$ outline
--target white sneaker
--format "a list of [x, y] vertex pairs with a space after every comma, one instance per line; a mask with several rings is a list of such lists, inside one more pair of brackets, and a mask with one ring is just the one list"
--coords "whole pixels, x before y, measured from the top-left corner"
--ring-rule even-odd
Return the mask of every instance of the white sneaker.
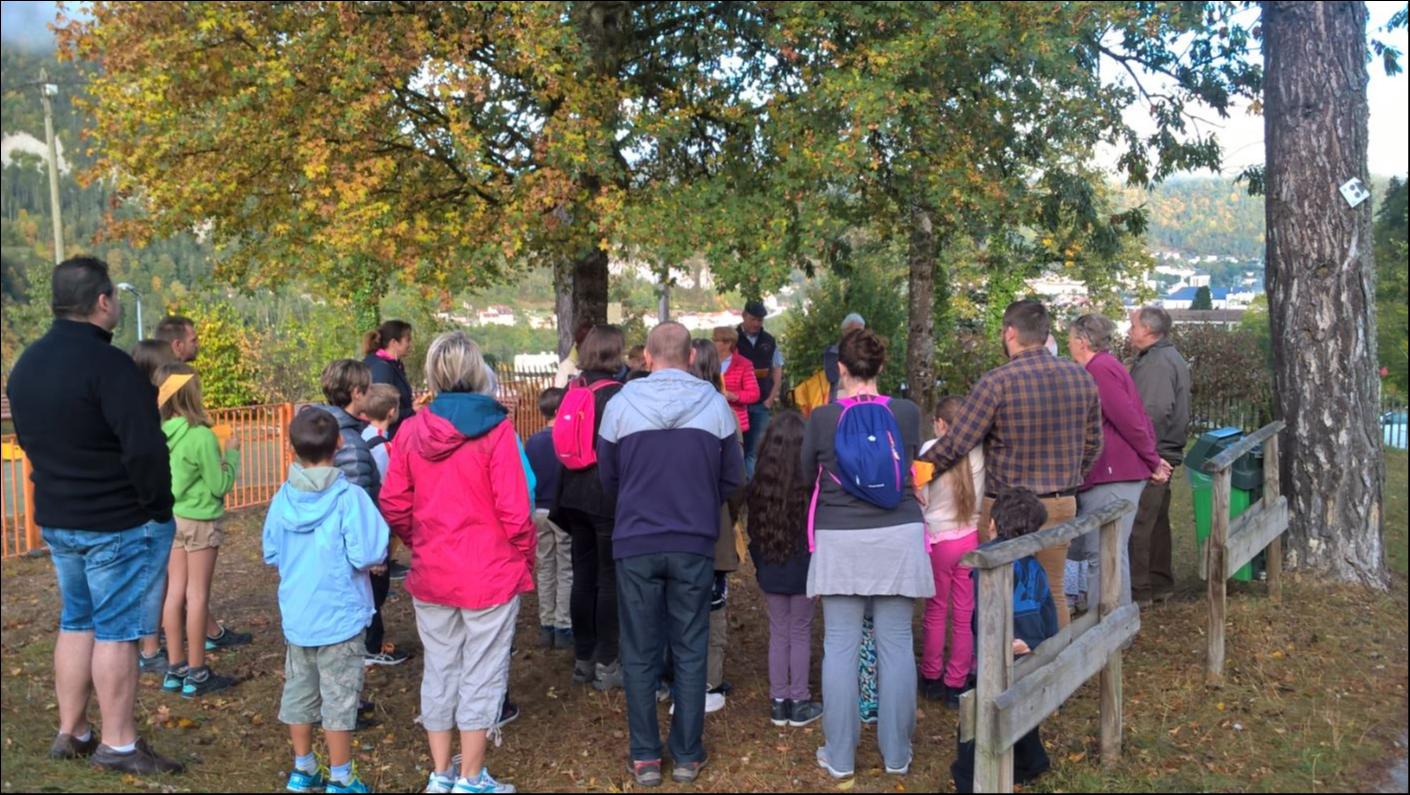
[[834, 779], [843, 779], [852, 778], [854, 774], [852, 771], [843, 772], [833, 768], [827, 756], [825, 747], [818, 747], [816, 754], [816, 758], [818, 765], [828, 773]]
[[[719, 693], [713, 693], [707, 692], [705, 702], [705, 713], [708, 714], [716, 712], [722, 709], [726, 706], [726, 695]], [[667, 713], [674, 716], [674, 702]]]
[[430, 776], [424, 793], [451, 793], [455, 783], [455, 776], [441, 776], [433, 772]]

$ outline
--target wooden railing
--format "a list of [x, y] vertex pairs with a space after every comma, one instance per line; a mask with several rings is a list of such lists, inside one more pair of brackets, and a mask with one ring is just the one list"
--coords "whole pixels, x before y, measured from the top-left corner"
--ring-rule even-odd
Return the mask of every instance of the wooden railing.
[[[1213, 477], [1210, 533], [1201, 563], [1201, 575], [1206, 578], [1209, 622], [1207, 634], [1206, 683], [1211, 686], [1222, 686], [1224, 678], [1227, 580], [1266, 547], [1267, 584], [1271, 598], [1281, 599], [1282, 548], [1281, 539], [1289, 524], [1287, 500], [1281, 493], [1277, 434], [1285, 427], [1284, 421], [1276, 421], [1249, 435], [1204, 463], [1202, 469]], [[1262, 498], [1230, 523], [1231, 468], [1233, 463], [1259, 445], [1263, 444], [1264, 481]]]
[[[975, 741], [974, 792], [1013, 792], [1013, 745], [1055, 711], [1090, 677], [1100, 674], [1100, 723], [1102, 764], [1111, 765], [1120, 760], [1122, 736], [1121, 651], [1140, 629], [1139, 609], [1135, 604], [1119, 605], [1121, 583], [1118, 520], [1136, 507], [1123, 499], [1089, 515], [1076, 518], [1037, 533], [969, 552], [961, 563], [978, 570], [977, 617], [977, 687], [961, 696], [961, 739]], [[1015, 664], [1013, 656], [1013, 562], [1049, 547], [1068, 542], [1094, 530], [1100, 530], [1101, 591], [1098, 609], [1078, 618]]]

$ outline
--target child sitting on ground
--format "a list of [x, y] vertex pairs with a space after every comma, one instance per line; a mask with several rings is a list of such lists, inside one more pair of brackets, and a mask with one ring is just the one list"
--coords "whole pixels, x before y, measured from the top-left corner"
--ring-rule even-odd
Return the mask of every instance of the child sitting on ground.
[[807, 546], [807, 510], [811, 487], [800, 468], [804, 423], [799, 413], [788, 410], [774, 417], [761, 444], [755, 478], [748, 487], [747, 510], [750, 555], [754, 563], [759, 587], [764, 592], [769, 618], [769, 683], [771, 703], [771, 721], [774, 726], [806, 726], [822, 717], [822, 705], [810, 699], [809, 684], [812, 630], [816, 604], [806, 594], [807, 575], [811, 556]]
[[233, 489], [240, 460], [238, 437], [232, 437], [224, 452], [203, 407], [200, 381], [194, 369], [184, 362], [161, 365], [154, 377], [160, 381], [159, 410], [169, 452], [176, 530], [168, 561], [168, 583], [163, 608], [163, 628], [167, 638], [170, 661], [163, 681], [163, 690], [192, 699], [230, 687], [236, 680], [212, 673], [206, 663], [206, 631], [213, 574], [224, 533], [219, 521], [224, 515], [224, 497]]
[[[342, 445], [337, 421], [330, 413], [310, 408], [297, 414], [288, 431], [298, 461], [290, 466], [289, 477], [270, 504], [262, 534], [263, 560], [280, 571], [279, 606], [287, 645], [284, 686], [278, 719], [289, 726], [295, 759], [286, 789], [295, 792], [357, 793], [370, 791], [353, 770], [352, 733], [357, 723], [359, 695], [363, 683], [365, 633], [375, 612], [368, 570], [385, 560], [389, 528], [366, 491], [351, 484], [333, 463], [336, 450]], [[313, 724], [322, 721], [331, 769], [321, 770], [313, 749]]]
[[[1057, 613], [1044, 570], [1034, 557], [1028, 556], [1013, 562], [1013, 650], [1015, 657], [1027, 654], [1058, 632]], [[1037, 532], [1047, 520], [1047, 511], [1035, 494], [1027, 489], [1003, 488], [992, 505], [990, 531], [997, 538], [987, 546]], [[1040, 727], [1036, 727], [1013, 745], [1013, 783], [1023, 784], [1033, 781], [1049, 769], [1050, 763], [1040, 736]], [[958, 752], [951, 769], [957, 793], [973, 792], [975, 744], [970, 741], [959, 743]]]

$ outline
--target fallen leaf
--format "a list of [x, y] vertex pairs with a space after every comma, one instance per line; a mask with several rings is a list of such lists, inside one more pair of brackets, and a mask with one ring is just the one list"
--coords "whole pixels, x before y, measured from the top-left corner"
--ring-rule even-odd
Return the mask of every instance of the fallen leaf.
[[1224, 702], [1218, 702], [1215, 706], [1216, 710], [1221, 712], [1225, 711], [1226, 706]]
[[178, 718], [175, 723], [176, 727], [183, 729], [189, 729], [196, 728], [200, 725], [195, 721], [188, 718]]
[[847, 791], [852, 789], [855, 785], [855, 778], [849, 778], [836, 785], [836, 789], [840, 791]]
[[1086, 751], [1081, 751], [1073, 754], [1069, 754], [1067, 758], [1070, 763], [1077, 763], [1083, 761], [1086, 756]]

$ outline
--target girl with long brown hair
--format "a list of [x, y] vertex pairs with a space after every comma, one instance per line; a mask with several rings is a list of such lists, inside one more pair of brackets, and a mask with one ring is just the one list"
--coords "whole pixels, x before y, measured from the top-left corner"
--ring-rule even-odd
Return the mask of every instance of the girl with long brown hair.
[[[959, 564], [964, 555], [977, 547], [980, 500], [984, 487], [984, 455], [981, 446], [970, 451], [964, 461], [930, 481], [926, 488], [926, 542], [935, 581], [935, 595], [927, 600], [924, 614], [921, 671], [921, 691], [926, 698], [956, 705], [972, 669], [973, 647], [970, 625], [974, 608], [974, 589], [969, 569]], [[964, 397], [950, 396], [942, 399], [936, 407], [934, 426], [937, 440], [947, 434], [964, 403]], [[952, 612], [953, 633], [948, 663], [943, 665], [948, 613]], [[922, 448], [922, 453], [936, 442], [932, 441]]]

